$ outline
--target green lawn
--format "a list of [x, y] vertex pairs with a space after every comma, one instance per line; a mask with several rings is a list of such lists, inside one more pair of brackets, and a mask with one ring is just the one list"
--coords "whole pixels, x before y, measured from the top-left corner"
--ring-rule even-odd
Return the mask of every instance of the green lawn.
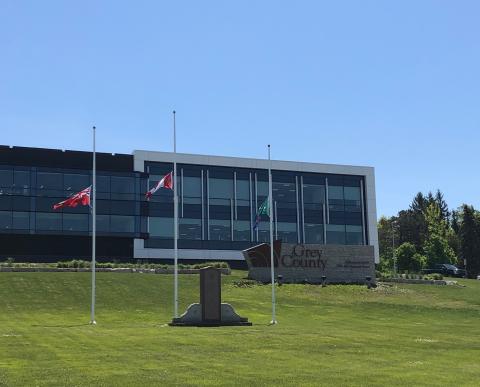
[[[233, 285], [246, 273], [239, 271], [223, 278], [223, 300], [232, 304], [240, 314], [254, 323], [252, 327], [190, 328], [166, 326], [172, 317], [173, 277], [164, 275], [97, 273], [97, 326], [89, 326], [90, 278], [89, 273], [0, 273], [0, 386], [94, 385], [116, 386], [185, 385], [400, 385], [480, 385], [480, 281], [460, 280], [467, 287], [415, 285], [380, 287], [373, 291], [360, 286], [334, 286], [284, 285], [278, 289], [278, 325], [269, 327], [271, 286], [237, 287]], [[181, 312], [190, 303], [198, 301], [198, 275], [180, 275]]]

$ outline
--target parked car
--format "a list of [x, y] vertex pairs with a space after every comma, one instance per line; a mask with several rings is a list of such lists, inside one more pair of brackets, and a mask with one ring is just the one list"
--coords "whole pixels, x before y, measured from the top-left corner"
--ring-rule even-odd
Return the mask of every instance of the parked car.
[[443, 275], [448, 276], [458, 277], [462, 278], [466, 276], [466, 271], [463, 269], [458, 268], [454, 265], [450, 264], [438, 264], [433, 268], [421, 270], [425, 274], [439, 273]]

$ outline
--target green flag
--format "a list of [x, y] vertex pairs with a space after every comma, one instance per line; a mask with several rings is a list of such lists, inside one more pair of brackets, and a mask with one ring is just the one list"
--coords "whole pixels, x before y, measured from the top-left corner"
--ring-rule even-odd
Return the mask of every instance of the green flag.
[[264, 200], [264, 201], [259, 208], [258, 213], [258, 215], [265, 215], [269, 216], [270, 214], [270, 209], [268, 197]]

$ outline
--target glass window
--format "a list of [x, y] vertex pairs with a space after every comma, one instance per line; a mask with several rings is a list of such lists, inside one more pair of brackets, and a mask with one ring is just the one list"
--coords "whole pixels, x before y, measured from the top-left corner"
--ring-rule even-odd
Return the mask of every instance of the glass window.
[[159, 217], [149, 217], [149, 232], [151, 236], [156, 237], [172, 239], [174, 236], [174, 223], [173, 218]]
[[12, 196], [3, 194], [0, 193], [0, 210], [12, 210]]
[[234, 240], [237, 241], [250, 241], [251, 235], [251, 228], [250, 221], [241, 220], [237, 220], [235, 221], [234, 222]]
[[329, 209], [332, 211], [344, 211], [344, 199], [343, 186], [329, 186], [328, 190], [329, 204]]
[[287, 243], [297, 243], [297, 224], [295, 223], [283, 222], [277, 222], [277, 238], [282, 240], [282, 242]]
[[136, 191], [134, 190], [135, 184], [134, 177], [125, 177], [111, 176], [111, 190], [112, 192], [121, 193], [133, 193]]
[[[198, 240], [202, 240], [202, 228], [201, 219], [185, 218], [179, 218], [179, 239]], [[172, 228], [173, 230], [173, 223]]]
[[263, 199], [269, 195], [269, 185], [268, 181], [257, 181], [257, 196], [263, 198]]
[[258, 236], [258, 242], [262, 242], [269, 243], [270, 241], [270, 233], [269, 220], [260, 222], [257, 228]]
[[12, 224], [12, 228], [16, 230], [29, 230], [30, 226], [30, 213], [28, 212], [18, 212], [14, 211], [12, 215], [13, 215]]
[[65, 213], [63, 216], [63, 231], [88, 231], [89, 221], [88, 214], [69, 214]]
[[30, 173], [29, 171], [15, 170], [14, 173], [14, 193], [18, 195], [24, 195], [26, 196], [30, 194]]
[[61, 213], [36, 213], [36, 230], [43, 230], [58, 231], [62, 229], [62, 220]]
[[210, 219], [210, 240], [226, 240], [231, 241], [231, 225], [230, 220]]
[[244, 200], [249, 202], [250, 198], [250, 185], [248, 180], [241, 180], [237, 179], [236, 184], [236, 188], [237, 192], [236, 193], [237, 201], [242, 200]]
[[340, 225], [328, 224], [327, 227], [327, 244], [339, 244], [344, 245], [345, 243], [345, 227], [344, 225]]
[[321, 204], [325, 202], [325, 186], [323, 185], [305, 184], [303, 186], [303, 191], [304, 203], [314, 203]]
[[[96, 231], [98, 232], [102, 232], [106, 233], [110, 231], [110, 216], [108, 215], [101, 215], [97, 214], [96, 217]], [[90, 216], [89, 225], [89, 229], [92, 230], [92, 219]]]
[[11, 229], [12, 225], [12, 212], [10, 211], [0, 211], [0, 231], [3, 230]]
[[362, 226], [352, 225], [346, 225], [346, 244], [351, 245], [362, 245], [363, 243], [363, 239]]
[[135, 218], [136, 217], [132, 216], [111, 215], [110, 218], [110, 231], [112, 232], [116, 232], [133, 233], [135, 230]]
[[183, 195], [187, 197], [201, 198], [202, 195], [201, 190], [201, 178], [199, 177], [184, 176], [183, 179]]
[[37, 172], [37, 188], [44, 190], [59, 190], [63, 189], [63, 176], [61, 173], [43, 172]]
[[97, 193], [110, 193], [110, 176], [97, 175], [96, 178], [96, 189]]
[[272, 191], [273, 199], [279, 202], [285, 202], [296, 203], [296, 183], [289, 183], [283, 182], [279, 183], [274, 181], [272, 184]]
[[210, 198], [214, 198], [227, 199], [233, 198], [233, 179], [227, 179], [209, 178], [209, 194]]
[[20, 196], [13, 196], [12, 199], [12, 209], [15, 211], [29, 211], [30, 209], [30, 197]]
[[11, 188], [13, 185], [13, 170], [7, 169], [0, 169], [0, 187], [5, 188]]
[[305, 223], [305, 242], [308, 243], [319, 244], [323, 244], [324, 235], [323, 224], [307, 223]]
[[338, 200], [342, 200], [344, 199], [343, 186], [329, 186], [328, 188], [328, 192], [329, 200], [334, 199]]
[[[90, 176], [85, 174], [64, 174], [64, 188], [67, 193], [75, 193], [80, 191], [86, 188], [91, 185], [90, 182]], [[98, 186], [97, 189], [98, 191]]]

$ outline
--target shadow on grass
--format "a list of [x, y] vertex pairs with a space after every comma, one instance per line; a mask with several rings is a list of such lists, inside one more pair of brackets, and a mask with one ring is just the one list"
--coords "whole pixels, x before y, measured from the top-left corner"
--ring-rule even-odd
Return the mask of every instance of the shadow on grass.
[[81, 324], [67, 325], [63, 324], [57, 325], [43, 325], [37, 324], [31, 326], [33, 327], [52, 328], [69, 328], [86, 326], [90, 326], [93, 324], [87, 323], [83, 323]]

